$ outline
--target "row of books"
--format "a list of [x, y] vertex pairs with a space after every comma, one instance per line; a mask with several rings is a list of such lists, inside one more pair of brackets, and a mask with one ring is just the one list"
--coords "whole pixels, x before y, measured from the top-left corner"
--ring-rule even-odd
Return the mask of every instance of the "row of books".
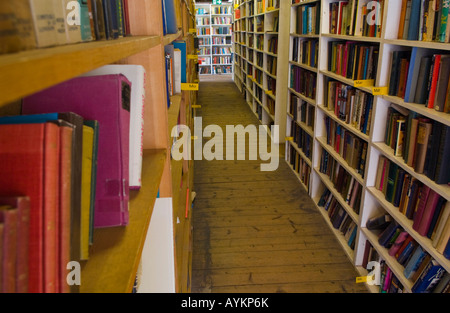
[[447, 0], [429, 0], [425, 1], [417, 0], [402, 0], [402, 4], [401, 8], [398, 34], [397, 38], [407, 40], [430, 41], [435, 41], [445, 43], [450, 42], [450, 27], [448, 24], [449, 8], [450, 2]]
[[400, 51], [393, 51], [391, 59], [392, 69], [389, 84], [389, 95], [396, 96], [404, 99], [405, 102], [411, 102], [425, 105], [427, 107], [442, 112], [450, 113], [450, 91], [449, 84], [450, 82], [448, 72], [450, 69], [450, 55], [439, 53], [439, 51], [414, 47], [412, 50]]
[[[442, 267], [433, 260], [426, 260], [418, 270], [419, 274], [414, 274], [413, 278], [415, 278], [414, 284], [412, 290], [415, 293], [448, 293], [450, 290], [449, 280], [450, 282], [450, 274], [442, 270]], [[364, 257], [362, 265], [365, 269], [369, 265], [375, 265], [369, 263], [374, 262], [378, 264], [369, 268], [373, 273], [377, 265], [379, 266], [379, 290], [380, 293], [403, 293], [407, 291], [400, 281], [386, 263], [380, 256], [371, 243], [367, 239], [365, 246]]]
[[218, 27], [212, 28], [212, 34], [215, 35], [230, 35], [231, 37], [231, 29], [229, 27], [225, 27], [222, 26]]
[[320, 26], [320, 2], [315, 3], [302, 5], [297, 7], [296, 12], [296, 23], [295, 28], [296, 34], [305, 35], [312, 35], [319, 34]]
[[324, 208], [327, 213], [331, 223], [335, 229], [339, 230], [342, 234], [349, 247], [354, 250], [356, 240], [357, 229], [358, 229], [356, 224], [351, 217], [337, 200], [334, 196], [326, 187], [320, 198], [317, 205]]
[[231, 54], [231, 48], [227, 47], [213, 47], [212, 49], [212, 53], [215, 54]]
[[310, 160], [311, 160], [312, 154], [313, 138], [299, 125], [293, 120], [291, 121], [290, 130], [290, 135], [293, 139], [292, 140], [297, 146], [300, 150], [301, 149], [305, 156]]
[[311, 173], [311, 168], [308, 164], [300, 155], [297, 151], [291, 144], [287, 144], [286, 147], [287, 151], [286, 156], [287, 156], [287, 160], [286, 161], [291, 165], [293, 170], [298, 174], [298, 176], [303, 184], [305, 185], [308, 190], [309, 188], [310, 179]]
[[344, 77], [354, 80], [372, 80], [376, 78], [378, 62], [379, 49], [378, 45], [367, 43], [359, 43], [348, 41], [330, 41], [328, 44], [328, 70]]
[[263, 76], [263, 71], [262, 71], [255, 67], [253, 75], [253, 77], [255, 80], [259, 85], [263, 85], [263, 80], [264, 74]]
[[342, 0], [344, 1], [331, 2], [329, 5], [329, 33], [332, 34], [356, 36], [376, 37], [380, 37], [383, 23], [383, 15], [385, 0], [379, 0], [371, 1], [367, 0]]
[[360, 210], [362, 191], [362, 186], [357, 182], [353, 176], [346, 171], [342, 165], [338, 162], [324, 149], [322, 149], [319, 167], [319, 172], [324, 174], [328, 176], [333, 184], [337, 192], [341, 195], [343, 200], [353, 209], [355, 213], [359, 214]]
[[24, 98], [22, 104], [22, 115], [0, 117], [0, 160], [5, 166], [0, 169], [0, 197], [28, 197], [30, 212], [28, 232], [28, 243], [16, 248], [28, 250], [28, 279], [27, 292], [66, 292], [68, 286], [65, 282], [67, 262], [89, 260], [89, 248], [93, 241], [94, 228], [124, 226], [128, 225], [129, 207], [129, 190], [141, 188], [143, 112], [145, 93], [145, 69], [137, 65], [108, 65]]
[[212, 17], [211, 20], [211, 24], [214, 25], [228, 25], [232, 23], [232, 21], [230, 17]]
[[315, 39], [311, 40], [302, 40], [301, 38], [295, 37], [293, 40], [292, 61], [310, 66], [316, 68], [318, 63], [318, 53], [319, 41]]
[[294, 94], [290, 92], [289, 108], [288, 106], [289, 112], [292, 116], [294, 121], [298, 123], [302, 123], [309, 127], [313, 130], [314, 126], [315, 108], [314, 107], [298, 97]]
[[326, 143], [333, 148], [347, 163], [351, 167], [364, 178], [367, 152], [368, 148], [368, 143], [346, 129], [329, 117], [327, 115], [324, 119], [326, 132]]
[[276, 79], [270, 76], [267, 76], [267, 91], [268, 89], [269, 93], [270, 91], [272, 96], [276, 96]]
[[197, 36], [204, 36], [209, 35], [211, 34], [211, 30], [210, 28], [206, 28], [200, 27], [201, 28], [197, 28]]
[[384, 142], [393, 149], [394, 156], [402, 157], [407, 166], [412, 167], [416, 173], [423, 174], [438, 184], [446, 184], [450, 182], [450, 170], [449, 165], [446, 161], [450, 156], [450, 127], [439, 122], [422, 116], [412, 111], [406, 110], [391, 103], [388, 112]]
[[292, 65], [290, 71], [290, 87], [297, 92], [313, 100], [316, 98], [316, 84], [317, 74], [315, 73], [297, 66]]
[[[413, 282], [412, 292], [432, 292], [439, 281], [446, 273], [445, 269], [435, 260], [431, 256], [428, 252], [424, 250], [422, 246], [418, 244], [408, 232], [387, 214], [386, 214], [369, 219], [367, 223], [367, 228], [374, 232], [378, 232], [378, 243], [383, 247], [387, 249], [389, 255], [396, 259], [399, 264], [403, 266], [403, 274], [405, 278]], [[432, 285], [423, 280], [424, 277], [429, 269], [426, 269], [430, 266], [434, 267], [434, 277]]]
[[277, 57], [276, 57], [269, 55], [267, 57], [267, 70], [270, 74], [275, 75], [277, 74]]
[[255, 31], [259, 33], [265, 32], [264, 31], [264, 16], [257, 16], [256, 19], [256, 29]]
[[211, 45], [211, 38], [199, 38], [199, 43], [200, 47], [202, 45]]
[[231, 74], [232, 72], [232, 67], [229, 65], [213, 65], [213, 74]]
[[116, 39], [130, 34], [127, 0], [91, 0], [87, 1], [53, 0], [6, 0], [1, 2], [0, 13], [6, 18], [3, 22], [3, 30], [0, 35], [1, 41], [0, 54], [47, 47], [97, 40], [110, 39]]
[[232, 14], [232, 10], [231, 6], [215, 6], [211, 7], [211, 14]]
[[210, 21], [210, 19], [206, 17], [202, 17], [204, 18], [197, 18], [196, 21], [196, 25], [199, 26], [206, 26], [211, 24]]
[[442, 238], [442, 233], [437, 232], [438, 228], [442, 230], [447, 221], [446, 213], [442, 215], [446, 209], [444, 209], [446, 200], [436, 192], [407, 173], [401, 168], [394, 163], [380, 156], [375, 187], [385, 195], [385, 199], [393, 205], [398, 208], [400, 212], [413, 222], [412, 228], [417, 231], [420, 235], [430, 238], [433, 242], [433, 246], [443, 255], [443, 250], [449, 239], [449, 232]]
[[267, 51], [274, 54], [277, 54], [278, 48], [278, 36], [274, 36], [270, 38], [269, 37], [268, 42]]
[[[212, 40], [212, 45], [231, 45], [231, 38], [225, 37], [214, 37], [213, 35]], [[209, 41], [210, 43], [211, 45], [211, 41]], [[209, 43], [205, 43], [206, 45]]]
[[329, 87], [326, 91], [325, 99], [327, 99], [327, 109], [333, 111], [336, 117], [365, 134], [369, 134], [370, 131], [374, 97], [368, 93], [335, 80], [326, 78], [329, 83], [325, 84]]
[[187, 52], [186, 42], [182, 40], [177, 40], [164, 47], [165, 55], [166, 80], [167, 92], [167, 106], [170, 107], [170, 96], [181, 93], [181, 84], [187, 82], [186, 73], [187, 56]]

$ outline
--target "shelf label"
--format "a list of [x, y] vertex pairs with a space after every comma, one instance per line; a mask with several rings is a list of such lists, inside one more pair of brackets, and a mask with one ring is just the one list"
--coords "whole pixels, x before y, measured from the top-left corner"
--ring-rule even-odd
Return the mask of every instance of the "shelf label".
[[187, 59], [194, 60], [198, 60], [198, 55], [187, 55]]
[[273, 95], [273, 92], [270, 90], [265, 90], [265, 93], [268, 95]]
[[355, 80], [354, 83], [354, 87], [368, 87], [373, 86], [374, 82], [374, 80], [372, 79], [368, 80]]
[[247, 75], [247, 77], [252, 79], [254, 77], [251, 75]]
[[276, 9], [275, 8], [271, 6], [272, 7], [267, 7], [267, 11], [271, 11]]
[[192, 105], [191, 108], [198, 109], [202, 108], [201, 107], [201, 105]]
[[186, 91], [195, 91], [199, 90], [199, 84], [191, 83], [182, 83], [181, 86], [181, 90]]
[[189, 33], [197, 33], [197, 30], [194, 28], [189, 28]]
[[293, 141], [293, 137], [285, 137], [285, 141]]
[[194, 83], [199, 83], [199, 81], [200, 80], [196, 79], [195, 78]]
[[372, 90], [372, 94], [375, 95], [387, 95], [388, 93], [388, 87], [384, 86], [386, 87], [373, 87]]

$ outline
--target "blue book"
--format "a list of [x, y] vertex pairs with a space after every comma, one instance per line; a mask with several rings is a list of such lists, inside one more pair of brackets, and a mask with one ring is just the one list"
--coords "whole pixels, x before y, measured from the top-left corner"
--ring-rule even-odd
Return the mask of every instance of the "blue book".
[[181, 50], [181, 83], [187, 83], [186, 74], [187, 54], [186, 42], [181, 40], [177, 40], [172, 43], [175, 49], [177, 49]]
[[444, 257], [450, 260], [450, 240], [449, 240], [443, 253]]
[[431, 293], [439, 282], [445, 273], [445, 269], [439, 264], [438, 264], [436, 260], [431, 260], [427, 267], [424, 270], [413, 286], [411, 290], [414, 293]]
[[58, 119], [58, 113], [50, 113], [46, 114], [38, 114], [24, 115], [6, 116], [0, 117], [0, 124], [25, 124], [44, 123], [49, 121], [53, 121]]
[[401, 254], [398, 256], [397, 261], [401, 264], [405, 263], [408, 258], [414, 249], [416, 244], [413, 242], [409, 242], [408, 244]]
[[420, 16], [421, 4], [421, 0], [412, 0], [411, 3], [411, 10], [409, 26], [407, 40], [418, 40], [419, 36]]
[[174, 0], [162, 0], [162, 7], [164, 34], [174, 34], [178, 32], [176, 17], [175, 11]]
[[427, 254], [419, 244], [414, 252], [412, 256], [406, 266], [404, 270], [404, 274], [407, 279], [410, 279], [417, 270], [421, 264], [423, 260]]

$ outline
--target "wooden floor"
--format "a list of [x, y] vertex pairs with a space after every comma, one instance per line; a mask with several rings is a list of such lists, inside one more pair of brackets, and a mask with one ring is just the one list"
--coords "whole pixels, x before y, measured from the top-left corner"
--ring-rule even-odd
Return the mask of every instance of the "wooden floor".
[[[300, 183], [281, 156], [278, 170], [271, 172], [260, 172], [260, 164], [269, 161], [195, 161], [194, 185], [196, 194], [193, 210], [193, 244], [192, 293], [225, 293], [229, 292], [270, 293], [280, 292], [295, 293], [343, 293], [368, 292], [363, 285], [355, 283], [355, 278], [359, 276]], [[234, 83], [221, 77], [219, 81], [210, 78], [200, 81], [199, 103], [202, 107], [196, 115], [203, 117], [203, 128], [211, 124], [221, 125], [225, 136], [225, 125], [259, 125], [259, 122], [246, 103]], [[203, 138], [204, 145], [210, 138]]]

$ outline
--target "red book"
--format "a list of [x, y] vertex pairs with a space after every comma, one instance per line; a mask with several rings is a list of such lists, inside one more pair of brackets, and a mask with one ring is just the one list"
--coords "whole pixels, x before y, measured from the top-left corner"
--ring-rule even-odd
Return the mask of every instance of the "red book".
[[417, 230], [419, 234], [423, 235], [421, 236], [426, 236], [429, 228], [438, 202], [440, 198], [440, 195], [433, 190], [430, 190], [424, 210], [420, 223]]
[[408, 234], [407, 238], [406, 238], [401, 246], [397, 251], [395, 254], [395, 258], [398, 259], [398, 258], [411, 241], [413, 241], [413, 237]]
[[2, 282], [0, 291], [3, 293], [14, 293], [16, 289], [16, 279], [17, 237], [17, 209], [11, 207], [3, 204], [0, 208], [0, 223], [4, 225], [3, 234], [3, 241], [0, 242], [2, 251], [3, 259], [2, 265], [0, 269], [2, 273]]
[[431, 86], [427, 103], [427, 107], [430, 108], [434, 108], [435, 93], [436, 91], [437, 81], [439, 76], [440, 64], [441, 55], [440, 54], [436, 54], [434, 60], [433, 68], [432, 71], [432, 75]]
[[[44, 287], [44, 263], [46, 270], [53, 268], [45, 277], [49, 278], [55, 274], [54, 268], [56, 260], [51, 258], [55, 256], [55, 246], [46, 246], [56, 241], [56, 233], [51, 220], [56, 211], [55, 193], [56, 185], [48, 185], [48, 183], [56, 183], [57, 179], [47, 176], [57, 176], [57, 162], [52, 164], [50, 160], [58, 160], [58, 148], [59, 130], [57, 125], [49, 123], [0, 125], [0, 175], [0, 196], [25, 195], [29, 196], [30, 200], [29, 258], [28, 262], [29, 278], [28, 292], [34, 293], [52, 290]], [[51, 282], [47, 282], [45, 287], [50, 287]], [[49, 213], [44, 220], [44, 212]], [[51, 194], [50, 199], [45, 198]]]
[[59, 237], [58, 238], [58, 255], [59, 265], [57, 273], [58, 277], [57, 282], [57, 291], [64, 293], [70, 293], [70, 286], [66, 283], [67, 268], [66, 270], [67, 265], [71, 260], [70, 239], [71, 241], [71, 192], [72, 188], [71, 184], [72, 170], [72, 150], [73, 128], [71, 127], [60, 125], [60, 179], [59, 192], [60, 196], [59, 201], [58, 224], [57, 223]]
[[0, 197], [0, 205], [9, 205], [12, 207], [17, 209], [18, 213], [17, 222], [18, 220], [17, 229], [17, 243], [16, 272], [16, 293], [28, 293], [28, 245], [29, 237], [30, 215], [30, 199], [24, 196], [22, 197]]

